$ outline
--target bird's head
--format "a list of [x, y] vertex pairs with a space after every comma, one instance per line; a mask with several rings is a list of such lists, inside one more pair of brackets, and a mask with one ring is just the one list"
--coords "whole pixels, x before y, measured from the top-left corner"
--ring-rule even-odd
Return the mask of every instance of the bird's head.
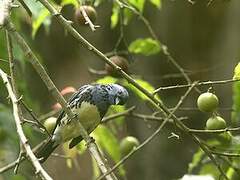
[[109, 103], [112, 105], [122, 105], [126, 103], [128, 99], [129, 95], [127, 90], [123, 87], [117, 84], [109, 84], [107, 88], [109, 95]]

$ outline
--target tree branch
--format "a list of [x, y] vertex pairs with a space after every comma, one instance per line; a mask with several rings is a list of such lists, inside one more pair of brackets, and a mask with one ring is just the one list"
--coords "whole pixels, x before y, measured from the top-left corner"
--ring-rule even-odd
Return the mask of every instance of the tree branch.
[[2, 0], [2, 2], [0, 4], [0, 27], [4, 25], [10, 14], [10, 10], [12, 2], [11, 0]]
[[42, 179], [47, 180], [52, 180], [52, 179], [42, 167], [38, 160], [34, 154], [23, 131], [21, 124], [21, 121], [19, 116], [18, 101], [18, 100], [15, 95], [9, 82], [7, 74], [5, 73], [0, 69], [0, 75], [8, 91], [10, 99], [11, 99], [13, 107], [13, 113], [17, 130], [18, 135], [24, 148], [27, 155], [31, 161], [36, 171], [36, 174], [39, 174]]

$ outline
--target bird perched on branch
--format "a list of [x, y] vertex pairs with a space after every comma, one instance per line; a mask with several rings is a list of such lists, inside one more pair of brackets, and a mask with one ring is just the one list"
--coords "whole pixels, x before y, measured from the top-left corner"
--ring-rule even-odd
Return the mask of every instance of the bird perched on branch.
[[129, 96], [127, 90], [123, 87], [117, 84], [109, 84], [105, 85], [99, 84], [95, 84], [91, 85], [85, 85], [79, 88], [78, 91], [73, 94], [68, 103], [73, 111], [78, 117], [71, 120], [63, 110], [57, 120], [56, 125], [53, 131], [52, 136], [46, 144], [37, 152], [37, 156], [40, 160], [40, 162], [44, 162], [56, 148], [60, 144], [67, 141], [71, 140], [68, 148], [72, 148], [84, 139], [82, 137], [80, 134], [79, 121], [83, 126], [88, 133], [91, 133], [100, 123], [102, 119], [111, 105], [121, 105], [125, 104]]

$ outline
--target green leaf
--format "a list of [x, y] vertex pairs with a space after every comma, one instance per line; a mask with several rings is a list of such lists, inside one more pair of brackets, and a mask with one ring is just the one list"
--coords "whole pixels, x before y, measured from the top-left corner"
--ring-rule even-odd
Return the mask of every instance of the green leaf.
[[232, 105], [233, 110], [231, 116], [231, 120], [233, 125], [235, 126], [240, 124], [240, 82], [235, 82], [233, 85], [233, 107]]
[[200, 148], [193, 156], [192, 161], [193, 162], [189, 163], [188, 168], [188, 173], [189, 173], [191, 174], [194, 170], [196, 168], [199, 166], [203, 158], [204, 154], [204, 153]]
[[240, 63], [238, 63], [234, 70], [234, 74], [233, 79], [240, 79]]
[[149, 1], [159, 9], [161, 9], [161, 4], [162, 6], [161, 0], [151, 0]]
[[76, 8], [78, 5], [78, 1], [76, 0], [62, 0], [61, 5], [61, 6], [70, 5], [71, 4], [75, 6]]
[[33, 18], [32, 27], [32, 37], [34, 38], [38, 30], [43, 23], [45, 26], [49, 26], [50, 24], [50, 14], [48, 10], [46, 9], [42, 9], [39, 13], [37, 17]]
[[87, 148], [84, 141], [82, 141], [76, 145], [76, 149], [77, 149], [79, 154], [81, 155], [82, 154], [86, 151]]
[[[93, 132], [93, 136], [95, 139], [97, 143], [100, 147], [100, 148], [105, 150], [108, 153], [115, 163], [119, 161], [121, 157], [120, 146], [120, 144], [118, 140], [114, 134], [110, 131], [110, 129], [103, 125], [99, 125], [95, 131]], [[120, 174], [123, 175], [125, 174], [123, 167], [120, 167], [119, 170]]]
[[138, 9], [142, 14], [144, 8], [145, 0], [128, 0], [128, 2]]
[[199, 173], [201, 175], [210, 175], [214, 177], [214, 179], [218, 179], [219, 175], [220, 175], [219, 171], [216, 166], [212, 163], [207, 163], [209, 164], [204, 164], [201, 169]]
[[119, 6], [115, 3], [113, 5], [111, 19], [111, 27], [112, 29], [115, 28], [118, 23], [119, 19], [119, 14], [120, 10]]
[[[133, 91], [134, 93], [135, 94], [140, 98], [143, 100], [149, 100], [149, 98], [143, 93], [134, 86], [126, 81], [123, 82], [123, 83], [125, 87], [126, 87]], [[135, 80], [138, 84], [144, 88], [149, 92], [151, 93], [153, 92], [155, 88], [148, 82], [141, 79], [135, 79]], [[157, 98], [160, 99], [159, 96], [156, 95]]]
[[25, 180], [27, 179], [23, 176], [19, 174], [17, 175], [15, 175], [11, 177], [11, 180]]
[[131, 20], [133, 16], [133, 14], [131, 10], [125, 8], [123, 11], [123, 23], [124, 25], [128, 25]]
[[106, 77], [97, 80], [96, 83], [102, 84], [106, 84], [115, 83], [119, 80], [118, 79], [110, 76], [104, 76]]
[[[118, 106], [114, 105], [116, 106], [111, 106], [108, 111], [107, 115], [113, 115], [117, 113], [124, 112], [126, 110], [125, 107], [126, 106], [120, 106], [120, 105]], [[124, 122], [125, 117], [124, 116], [120, 116], [120, 117], [114, 119], [113, 122], [114, 122], [118, 125], [121, 126]]]
[[161, 49], [160, 42], [152, 39], [151, 38], [147, 38], [145, 39], [138, 39], [134, 41], [130, 44], [128, 48], [131, 53], [139, 54], [143, 54], [143, 55], [147, 56], [159, 53]]
[[99, 125], [95, 131], [93, 133], [96, 138], [97, 143], [110, 155], [115, 162], [119, 161], [120, 159], [120, 152], [119, 143], [117, 139], [113, 134], [107, 127], [103, 125]]

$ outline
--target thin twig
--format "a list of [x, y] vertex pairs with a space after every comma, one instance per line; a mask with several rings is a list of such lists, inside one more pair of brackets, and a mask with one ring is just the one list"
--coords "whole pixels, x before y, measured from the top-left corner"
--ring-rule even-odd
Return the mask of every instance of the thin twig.
[[208, 134], [218, 134], [230, 131], [240, 131], [240, 127], [237, 127], [233, 128], [229, 128], [214, 130], [206, 130], [192, 129], [190, 128], [189, 127], [188, 132], [196, 134], [205, 134], [203, 133]]
[[36, 171], [36, 174], [39, 174], [42, 179], [47, 180], [52, 180], [52, 179], [42, 167], [38, 160], [34, 154], [23, 131], [19, 115], [19, 111], [17, 106], [18, 102], [18, 100], [15, 95], [10, 84], [8, 80], [7, 74], [5, 73], [0, 69], [0, 75], [4, 82], [9, 94], [9, 96], [12, 102], [13, 108], [13, 113], [16, 125], [18, 135], [24, 148], [27, 155], [31, 161]]
[[45, 133], [47, 133], [48, 136], [51, 137], [51, 135], [46, 128], [38, 119], [34, 112], [33, 113], [32, 109], [29, 108], [26, 103], [22, 100], [20, 101], [23, 106], [33, 119], [36, 123], [37, 123], [38, 127], [43, 129]]
[[102, 119], [101, 123], [106, 123], [111, 120], [119, 117], [128, 115], [132, 113], [132, 111], [134, 111], [136, 107], [134, 106], [130, 108], [125, 111], [112, 115], [105, 117]]
[[51, 117], [55, 116], [62, 110], [60, 109], [56, 110], [53, 110], [45, 114], [39, 116], [38, 118], [40, 122], [42, 122], [47, 119]]
[[235, 153], [223, 152], [219, 152], [211, 150], [210, 151], [211, 153], [217, 155], [221, 156], [234, 157], [240, 157], [240, 154], [239, 153]]
[[[239, 81], [240, 81], [240, 79], [227, 79], [227, 80], [211, 81], [206, 81], [197, 83], [196, 86], [214, 85], [221, 84], [233, 83]], [[178, 89], [183, 88], [187, 88], [191, 86], [191, 84], [187, 84], [183, 85], [176, 85], [172, 86], [160, 87], [156, 89], [153, 93], [154, 94], [155, 94], [163, 90]]]

